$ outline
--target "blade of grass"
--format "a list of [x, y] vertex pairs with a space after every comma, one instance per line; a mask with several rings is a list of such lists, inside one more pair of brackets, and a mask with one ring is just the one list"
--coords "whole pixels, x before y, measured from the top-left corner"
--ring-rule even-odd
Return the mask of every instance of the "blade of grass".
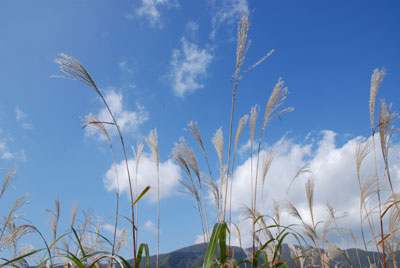
[[151, 187], [149, 186], [147, 186], [136, 199], [133, 203], [133, 206], [135, 206], [140, 199], [149, 191]]

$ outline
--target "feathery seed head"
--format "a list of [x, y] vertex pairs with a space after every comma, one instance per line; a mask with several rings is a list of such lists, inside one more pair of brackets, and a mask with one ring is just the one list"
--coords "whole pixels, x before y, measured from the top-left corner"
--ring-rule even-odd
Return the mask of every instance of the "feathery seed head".
[[293, 111], [295, 109], [292, 107], [290, 107], [277, 111], [278, 108], [283, 105], [286, 98], [286, 96], [289, 92], [287, 87], [283, 87], [284, 83], [284, 82], [280, 77], [274, 88], [272, 92], [268, 101], [264, 116], [264, 119], [261, 131], [261, 136], [264, 131], [265, 127], [273, 120], [277, 117], [285, 113]]
[[212, 142], [217, 152], [221, 168], [223, 165], [223, 161], [222, 163], [223, 157], [223, 137], [222, 128], [219, 128], [215, 133], [212, 139]]
[[57, 54], [62, 58], [58, 58], [54, 61], [60, 65], [60, 70], [66, 74], [67, 75], [54, 75], [51, 77], [62, 77], [80, 81], [92, 88], [99, 94], [100, 94], [99, 89], [98, 91], [97, 87], [92, 79], [89, 74], [79, 61], [72, 57], [66, 54], [62, 53], [59, 53], [61, 54]]
[[248, 114], [245, 114], [239, 121], [238, 127], [236, 133], [235, 142], [234, 151], [234, 155], [235, 155], [237, 148], [239, 138], [242, 132], [244, 127], [248, 120]]
[[370, 111], [370, 115], [371, 127], [373, 130], [374, 126], [374, 119], [375, 101], [378, 90], [386, 75], [385, 69], [383, 67], [380, 71], [377, 67], [373, 72], [373, 73], [371, 77], [370, 98], [369, 105]]
[[150, 132], [146, 140], [146, 141], [152, 152], [152, 154], [157, 166], [158, 169], [159, 167], [159, 162], [158, 143], [158, 139], [157, 130], [155, 129], [151, 131]]
[[137, 144], [137, 148], [136, 152], [134, 148], [132, 145], [132, 149], [134, 154], [136, 165], [136, 171], [138, 168], [141, 156], [144, 146], [145, 145], [141, 142], [138, 142]]
[[250, 133], [251, 145], [253, 144], [254, 136], [255, 127], [256, 121], [258, 114], [258, 105], [256, 105], [251, 108], [250, 117]]

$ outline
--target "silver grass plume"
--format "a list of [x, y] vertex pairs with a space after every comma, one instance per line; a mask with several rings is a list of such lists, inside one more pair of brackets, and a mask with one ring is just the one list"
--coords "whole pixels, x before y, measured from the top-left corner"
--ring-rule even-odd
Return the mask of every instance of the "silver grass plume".
[[217, 211], [217, 215], [220, 215], [220, 206], [221, 202], [220, 197], [220, 190], [217, 184], [209, 177], [205, 175], [203, 175], [203, 177], [205, 181], [206, 184], [210, 187], [212, 195], [214, 199], [214, 202], [216, 206]]
[[357, 176], [359, 180], [360, 185], [361, 184], [361, 180], [360, 173], [362, 163], [368, 154], [371, 152], [372, 148], [371, 143], [368, 141], [362, 142], [364, 141], [359, 141], [356, 146], [356, 164]]
[[238, 142], [244, 128], [247, 122], [249, 117], [248, 114], [245, 114], [239, 121], [239, 122], [236, 133], [235, 140], [234, 150], [233, 157], [233, 165], [234, 165], [236, 154]]
[[126, 244], [127, 244], [127, 230], [125, 227], [121, 232], [118, 238], [118, 242], [115, 248], [115, 254], [118, 255], [119, 251], [122, 247], [123, 246]]
[[27, 198], [28, 200], [29, 195], [27, 194], [25, 194], [17, 199], [14, 203], [12, 207], [7, 216], [3, 222], [3, 228], [1, 229], [0, 240], [1, 240], [5, 233], [6, 229], [12, 221], [20, 216], [16, 215], [16, 212], [19, 208], [28, 203]]
[[377, 67], [373, 72], [373, 73], [371, 77], [370, 98], [369, 103], [370, 116], [371, 128], [374, 134], [374, 121], [375, 101], [378, 90], [386, 75], [385, 69], [383, 67], [380, 71]]
[[71, 210], [71, 214], [70, 218], [71, 218], [70, 222], [70, 226], [73, 227], [74, 227], [75, 220], [76, 218], [77, 208], [77, 206], [78, 208], [77, 203], [74, 203], [72, 206]]
[[307, 173], [312, 173], [309, 168], [310, 165], [307, 163], [305, 164], [299, 168], [295, 175], [292, 179], [290, 184], [286, 191], [284, 200], [286, 200], [289, 192], [295, 180], [301, 175]]
[[263, 163], [262, 176], [262, 188], [264, 188], [264, 187], [266, 176], [271, 165], [274, 157], [274, 152], [270, 152], [265, 158]]
[[58, 77], [67, 78], [75, 80], [82, 82], [92, 88], [97, 92], [95, 93], [101, 94], [90, 75], [89, 74], [79, 61], [72, 57], [68, 55], [63, 53], [59, 53], [60, 58], [55, 59], [55, 62], [59, 64], [60, 66], [61, 71], [65, 73], [65, 75], [52, 75], [52, 77]]
[[222, 128], [219, 128], [215, 133], [212, 139], [212, 142], [217, 152], [220, 165], [221, 169], [223, 166], [223, 137]]
[[0, 199], [1, 199], [4, 193], [12, 179], [16, 173], [16, 169], [15, 167], [13, 168], [8, 172], [7, 173], [4, 178], [3, 183], [0, 194]]
[[313, 225], [314, 225], [313, 205], [314, 187], [314, 180], [311, 178], [307, 180], [305, 186], [306, 193], [308, 205], [311, 218]]
[[194, 138], [195, 138], [199, 145], [205, 158], [208, 169], [210, 176], [212, 176], [212, 173], [209, 164], [207, 156], [205, 149], [200, 132], [198, 126], [197, 122], [190, 121], [188, 125], [190, 133], [191, 133]]
[[150, 132], [146, 140], [146, 141], [148, 145], [151, 150], [154, 160], [157, 166], [158, 169], [159, 167], [159, 160], [158, 143], [158, 139], [157, 130], [155, 129], [151, 131]]
[[[259, 107], [257, 106], [259, 105], [256, 105], [251, 108], [250, 117], [250, 135], [251, 149], [253, 144], [254, 138], [255, 126], [258, 114]], [[251, 153], [252, 155], [252, 152]]]
[[271, 152], [264, 158], [261, 177], [262, 178], [261, 195], [261, 212], [263, 213], [264, 194], [264, 190], [265, 180], [268, 172], [272, 163], [274, 156], [274, 152]]
[[292, 107], [290, 107], [277, 111], [278, 108], [283, 105], [285, 100], [288, 93], [288, 89], [287, 87], [283, 87], [284, 83], [284, 82], [280, 77], [274, 88], [272, 92], [268, 101], [264, 116], [264, 118], [262, 128], [260, 132], [260, 140], [262, 136], [266, 126], [274, 119], [285, 113], [293, 111], [295, 109]]
[[381, 100], [378, 123], [382, 154], [385, 166], [386, 172], [387, 177], [389, 182], [392, 193], [394, 196], [395, 192], [392, 183], [390, 171], [389, 166], [389, 152], [390, 142], [393, 135], [397, 129], [392, 125], [394, 121], [398, 119], [398, 114], [394, 112], [392, 114], [390, 111], [392, 105], [387, 106], [385, 101]]

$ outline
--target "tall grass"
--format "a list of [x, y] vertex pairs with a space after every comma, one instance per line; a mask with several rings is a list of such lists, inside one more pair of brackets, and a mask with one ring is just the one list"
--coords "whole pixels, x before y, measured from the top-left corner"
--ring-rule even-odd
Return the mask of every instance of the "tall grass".
[[[236, 95], [240, 82], [248, 72], [260, 64], [272, 54], [273, 49], [247, 69], [243, 70], [247, 52], [252, 42], [247, 37], [250, 25], [248, 16], [245, 12], [238, 23], [235, 71], [233, 77], [232, 97], [228, 136], [224, 136], [222, 128], [217, 129], [210, 142], [215, 150], [219, 166], [219, 175], [215, 174], [209, 164], [209, 153], [206, 149], [207, 145], [203, 139], [197, 122], [190, 122], [187, 127], [202, 152], [199, 158], [191, 146], [182, 136], [174, 145], [172, 156], [184, 173], [181, 183], [185, 189], [195, 200], [200, 220], [204, 242], [209, 243], [202, 267], [238, 267], [242, 265], [254, 267], [289, 267], [290, 263], [302, 267], [362, 267], [361, 257], [357, 249], [357, 263], [352, 260], [345, 245], [341, 248], [328, 239], [333, 234], [342, 241], [352, 240], [356, 248], [358, 244], [354, 234], [338, 225], [338, 221], [343, 215], [338, 216], [333, 207], [327, 203], [328, 217], [320, 219], [316, 216], [314, 201], [314, 175], [307, 164], [301, 167], [294, 176], [286, 192], [282, 194], [285, 204], [273, 203], [273, 215], [264, 215], [264, 188], [268, 183], [267, 177], [275, 155], [274, 151], [265, 154], [262, 149], [266, 133], [271, 122], [282, 115], [294, 111], [292, 107], [283, 107], [289, 91], [280, 77], [266, 100], [264, 116], [259, 118], [261, 106], [256, 105], [235, 124], [235, 113]], [[77, 206], [71, 207], [70, 230], [59, 233], [58, 229], [61, 207], [59, 199], [55, 199], [53, 211], [48, 209], [52, 236], [49, 244], [37, 228], [29, 224], [18, 224], [21, 219], [16, 212], [27, 203], [27, 195], [23, 196], [15, 201], [0, 225], [0, 247], [11, 249], [13, 255], [11, 260], [3, 258], [0, 267], [28, 265], [28, 258], [36, 258], [38, 267], [50, 266], [83, 267], [100, 267], [102, 263], [108, 267], [131, 267], [127, 260], [118, 254], [127, 240], [128, 230], [124, 228], [118, 237], [117, 232], [120, 218], [129, 220], [133, 250], [133, 267], [139, 268], [145, 251], [145, 266], [150, 267], [148, 244], [138, 244], [138, 227], [139, 217], [138, 202], [150, 189], [150, 185], [140, 192], [138, 188], [138, 171], [144, 144], [139, 141], [136, 148], [132, 147], [136, 167], [134, 177], [130, 173], [124, 139], [117, 121], [102, 93], [84, 67], [76, 59], [62, 53], [56, 61], [65, 75], [61, 76], [82, 82], [94, 90], [103, 102], [110, 115], [111, 122], [104, 122], [92, 116], [85, 119], [84, 127], [93, 127], [103, 134], [110, 147], [117, 185], [114, 221], [114, 230], [112, 240], [101, 234], [103, 221], [95, 219], [90, 211], [82, 212], [81, 221], [77, 220]], [[355, 148], [355, 170], [360, 192], [360, 220], [361, 242], [365, 251], [375, 250], [377, 254], [367, 255], [369, 267], [398, 267], [396, 256], [400, 248], [400, 196], [391, 175], [390, 154], [392, 138], [398, 129], [393, 125], [398, 116], [384, 100], [380, 102], [377, 124], [375, 106], [378, 91], [387, 73], [382, 69], [375, 69], [371, 77], [369, 108], [371, 138], [366, 141], [360, 141]], [[250, 151], [249, 156], [250, 202], [243, 210], [243, 215], [251, 221], [251, 247], [245, 259], [235, 260], [231, 239], [236, 232], [241, 248], [242, 232], [237, 224], [232, 219], [233, 178], [239, 141], [244, 131], [249, 131]], [[119, 214], [120, 199], [119, 178], [114, 147], [106, 126], [113, 126], [117, 131], [123, 154], [129, 186], [130, 206], [130, 218]], [[160, 236], [160, 169], [157, 130], [152, 130], [145, 141], [150, 149], [157, 173], [157, 245], [156, 268], [160, 266], [159, 252]], [[292, 183], [301, 175], [307, 175], [304, 192], [307, 211], [301, 211], [287, 199]], [[39, 235], [43, 241], [43, 249], [19, 248], [18, 240], [27, 235]], [[16, 172], [15, 168], [5, 172], [0, 195], [0, 203]], [[363, 173], [363, 161], [372, 156], [374, 173], [364, 178]], [[209, 193], [213, 196], [217, 220], [213, 223], [208, 215], [212, 208], [205, 199]], [[285, 226], [280, 222], [283, 209], [296, 220], [294, 224]], [[228, 151], [223, 151], [226, 138]], [[337, 261], [339, 257], [344, 258], [344, 264]], [[205, 165], [200, 165], [200, 158], [204, 158]], [[383, 172], [379, 164], [381, 158], [383, 165]], [[293, 242], [286, 248], [286, 241]], [[259, 127], [256, 120], [262, 120]], [[202, 166], [206, 167], [205, 171], [200, 170]], [[249, 129], [245, 129], [248, 122]]]

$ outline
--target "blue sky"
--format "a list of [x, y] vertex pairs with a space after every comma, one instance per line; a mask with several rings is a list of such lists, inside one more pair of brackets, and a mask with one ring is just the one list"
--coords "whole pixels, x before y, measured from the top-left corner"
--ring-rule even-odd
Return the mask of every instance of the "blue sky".
[[[62, 209], [60, 231], [66, 230], [69, 222], [69, 210], [75, 201], [81, 210], [92, 208], [103, 221], [114, 214], [115, 192], [110, 185], [114, 181], [108, 172], [111, 168], [112, 160], [107, 143], [95, 133], [81, 128], [82, 118], [91, 113], [101, 116], [104, 108], [94, 91], [77, 82], [49, 76], [61, 73], [54, 60], [60, 52], [73, 56], [84, 65], [117, 114], [128, 148], [129, 158], [134, 159], [130, 147], [144, 141], [150, 130], [157, 128], [162, 169], [161, 233], [160, 252], [166, 252], [195, 243], [201, 233], [200, 222], [192, 199], [183, 193], [178, 181], [183, 174], [172, 161], [171, 150], [182, 135], [194, 146], [200, 160], [201, 154], [186, 128], [191, 120], [198, 122], [213, 169], [218, 170], [217, 157], [210, 138], [222, 126], [227, 151], [232, 84], [231, 77], [235, 69], [236, 37], [237, 23], [243, 10], [249, 10], [251, 25], [248, 37], [252, 40], [244, 66], [245, 70], [271, 50], [276, 50], [268, 59], [244, 77], [238, 85], [235, 122], [255, 104], [259, 105], [262, 113], [275, 84], [281, 76], [290, 92], [284, 105], [295, 107], [295, 111], [274, 121], [265, 134], [264, 149], [273, 148], [277, 151], [267, 182], [265, 208], [274, 199], [280, 199], [291, 178], [302, 164], [309, 162], [316, 178], [316, 203], [322, 207], [328, 200], [342, 210], [353, 214], [343, 224], [351, 224], [358, 219], [357, 206], [350, 207], [358, 197], [353, 156], [357, 137], [368, 137], [370, 133], [368, 108], [370, 81], [373, 70], [384, 66], [387, 74], [377, 97], [392, 102], [394, 111], [398, 111], [400, 76], [399, 1], [276, 1], [214, 0], [198, 1], [166, 0], [96, 1], [92, 0], [46, 1], [20, 1], [0, 0], [0, 168], [8, 169], [17, 164], [17, 176], [0, 204], [0, 211], [6, 211], [18, 196], [29, 193], [29, 204], [18, 211], [50, 239], [48, 214], [45, 209], [53, 208], [53, 199], [59, 197]], [[155, 235], [151, 224], [156, 223], [155, 186], [140, 204], [140, 241], [149, 243], [151, 252], [155, 252]], [[249, 154], [246, 146], [249, 132], [247, 127], [239, 144], [238, 171], [234, 177], [237, 194], [234, 205], [235, 217], [240, 221], [240, 205], [248, 202], [248, 193], [242, 187], [247, 184], [239, 170], [245, 169]], [[149, 147], [145, 146], [143, 176], [139, 185], [154, 184]], [[305, 200], [303, 181], [296, 184], [289, 198], [301, 207]], [[128, 196], [124, 194], [121, 199], [122, 213], [129, 216]], [[123, 159], [117, 148], [118, 163]], [[217, 216], [211, 213], [211, 224]], [[119, 142], [113, 134], [114, 144]]]

